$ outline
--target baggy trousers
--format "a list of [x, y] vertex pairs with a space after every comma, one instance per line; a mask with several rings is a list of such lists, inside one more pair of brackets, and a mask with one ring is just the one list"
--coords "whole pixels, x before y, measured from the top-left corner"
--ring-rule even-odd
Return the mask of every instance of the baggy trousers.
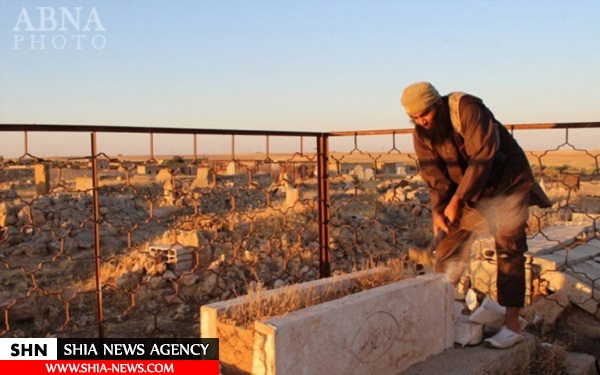
[[490, 234], [494, 237], [497, 262], [497, 281], [498, 303], [506, 307], [523, 307], [525, 300], [525, 258], [524, 254], [527, 250], [526, 230], [529, 211], [528, 192], [514, 192], [510, 194], [481, 200], [475, 205], [474, 210], [466, 206], [457, 225], [451, 226], [449, 231], [436, 248], [436, 271], [445, 273], [453, 284], [457, 283], [464, 269], [469, 265], [470, 255], [474, 234], [479, 233], [486, 227]]

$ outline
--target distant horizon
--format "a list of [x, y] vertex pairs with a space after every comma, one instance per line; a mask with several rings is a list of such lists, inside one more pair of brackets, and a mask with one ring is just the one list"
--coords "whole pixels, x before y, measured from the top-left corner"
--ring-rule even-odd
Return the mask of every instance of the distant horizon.
[[[194, 155], [194, 131], [199, 131], [196, 135], [196, 155], [230, 155], [233, 141], [236, 154], [276, 153], [316, 153], [316, 140], [318, 135], [326, 133], [295, 131], [287, 131], [253, 130], [240, 130], [251, 134], [234, 134], [239, 130], [227, 129], [176, 129], [191, 133], [167, 133], [174, 128], [150, 128], [139, 126], [140, 132], [101, 132], [102, 126], [97, 129], [98, 151], [112, 155], [150, 155], [150, 139], [153, 139], [154, 155]], [[531, 128], [535, 126], [546, 126], [551, 124], [503, 124], [510, 129], [514, 125], [514, 136], [525, 151], [538, 152], [557, 150], [577, 150], [591, 152], [600, 151], [600, 127], [586, 127], [565, 129]], [[355, 130], [339, 130], [328, 137], [330, 152], [345, 152], [356, 151], [382, 153], [399, 151], [409, 153], [414, 151], [411, 134], [412, 128], [399, 129]], [[28, 153], [43, 158], [81, 157], [91, 154], [91, 131], [67, 131], [47, 132], [39, 130], [45, 124], [34, 124], [36, 129], [27, 131]], [[2, 131], [2, 127], [11, 125], [27, 129], [28, 124], [0, 124], [0, 156], [7, 158], [17, 158], [24, 155], [25, 132], [21, 130]], [[67, 154], [60, 153], [65, 150], [65, 145], [80, 151]], [[588, 148], [580, 146], [583, 141], [593, 145]], [[69, 125], [46, 124], [55, 127], [68, 127]], [[74, 127], [90, 127], [94, 129], [95, 125], [80, 125]], [[531, 136], [539, 133], [544, 132], [542, 137]], [[50, 137], [55, 138], [54, 142], [47, 142]], [[120, 126], [108, 126], [117, 130]], [[582, 122], [579, 124], [591, 124], [591, 122]], [[270, 143], [267, 147], [267, 134]], [[254, 135], [255, 132], [266, 134]], [[160, 129], [167, 131], [161, 134]], [[295, 134], [306, 134], [303, 137]]]
[[[355, 162], [355, 160], [363, 159], [378, 162], [389, 162], [389, 159], [396, 159], [407, 158], [409, 154], [414, 157], [414, 151], [398, 153], [396, 152], [392, 153], [385, 151], [361, 150], [362, 154], [352, 154], [348, 151], [329, 150], [329, 154], [336, 157], [345, 156], [342, 161]], [[589, 158], [591, 163], [594, 159], [586, 153], [596, 154], [594, 156], [600, 156], [600, 148], [598, 149], [576, 150], [571, 149], [545, 150], [525, 150], [528, 157], [535, 157], [545, 153], [544, 158], [555, 158], [576, 157], [578, 156], [585, 159]], [[283, 152], [269, 153], [269, 158], [275, 162], [291, 161], [296, 162], [306, 162], [304, 161], [316, 162], [316, 159], [312, 160], [302, 160], [298, 158], [304, 157], [315, 158], [316, 152], [306, 152], [300, 156], [293, 152], [287, 153]], [[261, 161], [266, 159], [267, 155], [264, 151], [257, 151], [255, 152], [244, 152], [236, 153], [234, 160], [247, 161]], [[135, 162], [150, 160], [150, 154], [118, 154], [116, 155], [107, 155], [111, 160], [116, 159]], [[167, 161], [177, 157], [182, 157], [186, 163], [190, 163], [194, 161], [194, 154], [154, 154], [153, 157], [156, 161]], [[218, 154], [197, 154], [197, 160], [201, 160], [206, 157], [209, 161], [231, 161], [231, 153], [222, 153]], [[74, 160], [85, 160], [91, 158], [78, 155], [60, 155], [42, 158], [45, 160], [57, 161]], [[4, 160], [11, 160], [13, 162], [23, 157], [22, 156], [10, 157], [4, 156]], [[388, 156], [382, 159], [378, 158], [376, 160], [372, 158], [374, 156]], [[98, 159], [106, 159], [105, 155], [100, 155]], [[330, 163], [338, 161], [336, 159], [329, 159]], [[32, 158], [23, 158], [26, 160], [36, 160]], [[562, 159], [565, 164], [568, 162]]]

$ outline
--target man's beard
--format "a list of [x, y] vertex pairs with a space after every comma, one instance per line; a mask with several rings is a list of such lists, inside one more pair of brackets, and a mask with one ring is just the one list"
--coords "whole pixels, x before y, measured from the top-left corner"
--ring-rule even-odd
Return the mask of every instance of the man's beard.
[[[449, 124], [448, 119], [447, 111], [443, 105], [439, 105], [437, 109], [434, 117], [432, 122], [432, 126], [428, 129], [421, 126], [415, 125], [415, 130], [419, 136], [423, 139], [430, 141], [432, 145], [436, 145], [443, 144], [451, 135], [451, 129]], [[410, 121], [414, 123], [414, 119]]]

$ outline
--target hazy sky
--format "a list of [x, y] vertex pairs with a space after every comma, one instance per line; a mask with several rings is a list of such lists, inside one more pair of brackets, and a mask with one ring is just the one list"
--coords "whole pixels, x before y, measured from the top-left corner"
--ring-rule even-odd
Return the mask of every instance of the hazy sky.
[[[398, 101], [404, 87], [419, 80], [431, 81], [442, 94], [457, 90], [479, 95], [504, 124], [600, 121], [600, 1], [288, 1], [79, 0], [65, 1], [0, 0], [0, 123], [72, 124], [317, 131], [406, 128], [411, 126]], [[600, 148], [598, 130], [572, 133], [571, 138], [579, 148]], [[0, 134], [0, 156], [22, 149], [22, 135]], [[50, 135], [39, 140], [50, 154], [78, 148], [79, 142], [88, 145], [88, 138], [75, 137], [56, 151], [46, 141], [54, 139]], [[146, 136], [135, 142], [109, 139], [117, 151], [148, 141]], [[531, 131], [527, 135], [534, 146], [544, 135]]]

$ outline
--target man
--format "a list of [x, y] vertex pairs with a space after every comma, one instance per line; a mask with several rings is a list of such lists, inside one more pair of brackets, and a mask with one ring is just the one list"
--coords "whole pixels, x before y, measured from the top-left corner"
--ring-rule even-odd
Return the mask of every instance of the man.
[[479, 98], [458, 92], [442, 97], [429, 82], [420, 82], [409, 86], [404, 91], [400, 101], [415, 124], [414, 143], [421, 175], [429, 187], [431, 199], [434, 237], [441, 240], [436, 249], [437, 271], [446, 273], [452, 283], [456, 284], [468, 261], [472, 234], [480, 230], [483, 219], [490, 233], [494, 236], [498, 266], [497, 277], [498, 302], [507, 309], [502, 330], [485, 340], [485, 345], [496, 348], [508, 348], [523, 340], [519, 322], [519, 311], [524, 306], [525, 294], [525, 259], [524, 254], [527, 250], [526, 227], [530, 204], [548, 208], [551, 203], [535, 180], [525, 154], [512, 136], [494, 117], [492, 113]]

